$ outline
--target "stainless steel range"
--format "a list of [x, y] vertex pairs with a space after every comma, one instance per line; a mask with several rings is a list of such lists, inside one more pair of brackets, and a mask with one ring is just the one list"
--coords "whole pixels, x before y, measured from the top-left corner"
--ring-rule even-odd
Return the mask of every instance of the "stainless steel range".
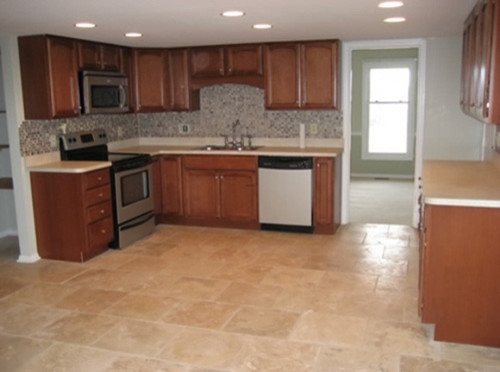
[[70, 133], [61, 135], [59, 140], [61, 160], [111, 161], [112, 165], [110, 170], [112, 183], [114, 219], [114, 241], [109, 245], [113, 248], [122, 248], [151, 233], [154, 227], [152, 180], [152, 160], [149, 154], [133, 154], [108, 152], [106, 134], [104, 130], [94, 130], [94, 131]]

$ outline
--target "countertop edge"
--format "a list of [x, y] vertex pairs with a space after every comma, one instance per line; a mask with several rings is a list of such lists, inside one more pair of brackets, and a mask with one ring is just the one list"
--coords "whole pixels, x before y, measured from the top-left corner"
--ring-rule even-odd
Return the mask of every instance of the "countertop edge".
[[471, 199], [446, 198], [434, 197], [424, 197], [424, 203], [427, 205], [445, 206], [456, 207], [469, 207], [492, 208], [500, 208], [500, 200]]
[[105, 161], [60, 161], [50, 163], [37, 165], [29, 168], [30, 172], [58, 173], [75, 173], [73, 174], [85, 173], [97, 170], [108, 168], [111, 166], [111, 162]]

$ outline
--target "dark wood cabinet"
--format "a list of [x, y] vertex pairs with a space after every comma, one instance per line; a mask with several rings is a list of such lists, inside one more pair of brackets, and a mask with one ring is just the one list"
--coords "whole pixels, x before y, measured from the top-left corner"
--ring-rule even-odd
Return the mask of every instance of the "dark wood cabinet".
[[463, 36], [462, 73], [460, 105], [464, 113], [484, 122], [500, 124], [500, 104], [498, 104], [500, 95], [500, 48], [499, 44], [500, 36], [500, 7], [492, 0], [480, 0], [465, 21]]
[[243, 44], [241, 45], [198, 47], [191, 49], [191, 60], [193, 83], [197, 87], [216, 84], [231, 83], [240, 83], [253, 85], [263, 87], [263, 46], [260, 44]]
[[161, 159], [161, 174], [162, 178], [161, 182], [162, 198], [162, 213], [167, 222], [171, 222], [177, 218], [184, 216], [183, 207], [183, 192], [182, 169], [182, 155], [164, 155]]
[[465, 207], [436, 205], [425, 205], [424, 228], [422, 232], [419, 289], [419, 305], [423, 323], [435, 323], [435, 339], [441, 341], [464, 343], [496, 347], [500, 347], [500, 283], [498, 279], [498, 264], [500, 260], [498, 219], [500, 219], [500, 208]]
[[133, 53], [134, 77], [134, 83], [136, 106], [136, 112], [156, 112], [167, 111], [169, 107], [168, 73], [167, 62], [167, 57], [164, 49], [135, 49]]
[[340, 191], [335, 189], [340, 185], [339, 178], [335, 176], [336, 168], [336, 164], [340, 165], [340, 158], [322, 158], [314, 158], [313, 181], [313, 223], [315, 233], [326, 234], [334, 234], [339, 225], [340, 213]]
[[253, 156], [193, 156], [184, 156], [183, 178], [184, 194], [184, 209], [185, 217], [191, 222], [195, 224], [225, 226], [234, 226], [252, 228], [258, 228], [257, 172], [257, 157]]
[[121, 48], [117, 46], [84, 41], [77, 41], [78, 57], [78, 66], [80, 70], [97, 70], [120, 71], [121, 65]]
[[31, 172], [31, 179], [33, 203], [38, 252], [42, 258], [70, 261], [83, 262], [107, 250], [108, 244], [113, 238], [113, 222], [109, 168], [82, 174]]
[[154, 156], [152, 166], [152, 181], [153, 185], [152, 186], [154, 202], [153, 213], [155, 216], [155, 221], [159, 222], [162, 211], [162, 192], [161, 161], [161, 156]]
[[40, 35], [23, 37], [18, 38], [25, 115], [25, 119], [48, 119], [77, 116], [81, 113], [78, 87], [77, 62], [77, 56], [75, 42], [70, 39], [49, 36]]
[[339, 41], [329, 41], [294, 43], [279, 43], [267, 45], [265, 52], [265, 85], [266, 107], [270, 109], [335, 109], [338, 105], [339, 61]]
[[180, 110], [198, 110], [200, 107], [200, 91], [191, 89], [190, 58], [189, 49], [174, 49], [168, 51], [168, 75], [170, 94], [169, 92], [170, 102], [170, 109], [175, 111]]
[[136, 103], [135, 74], [133, 60], [133, 56], [132, 49], [128, 48], [122, 48], [120, 55], [120, 72], [128, 77], [129, 97], [129, 112], [136, 112]]

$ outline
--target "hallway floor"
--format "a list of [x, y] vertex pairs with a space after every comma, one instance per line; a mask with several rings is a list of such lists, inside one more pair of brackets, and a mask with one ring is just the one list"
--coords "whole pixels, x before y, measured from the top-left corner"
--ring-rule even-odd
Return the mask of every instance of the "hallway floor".
[[420, 323], [417, 311], [418, 253], [417, 233], [410, 227], [391, 225], [351, 224], [343, 227], [333, 236], [308, 235], [191, 227], [159, 226], [153, 235], [123, 250], [112, 250], [83, 264], [41, 260], [33, 264], [16, 264], [15, 238], [0, 239], [0, 371], [189, 371], [193, 372], [244, 371], [500, 371], [500, 349], [455, 344], [433, 341], [433, 326]]

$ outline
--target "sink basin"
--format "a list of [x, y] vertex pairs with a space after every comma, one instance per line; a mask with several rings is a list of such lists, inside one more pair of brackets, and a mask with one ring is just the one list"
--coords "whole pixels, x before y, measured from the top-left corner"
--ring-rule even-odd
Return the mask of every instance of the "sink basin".
[[240, 147], [230, 147], [218, 145], [208, 145], [197, 148], [197, 150], [210, 151], [253, 151], [258, 149], [262, 147], [263, 146], [254, 146], [248, 147], [250, 146]]

